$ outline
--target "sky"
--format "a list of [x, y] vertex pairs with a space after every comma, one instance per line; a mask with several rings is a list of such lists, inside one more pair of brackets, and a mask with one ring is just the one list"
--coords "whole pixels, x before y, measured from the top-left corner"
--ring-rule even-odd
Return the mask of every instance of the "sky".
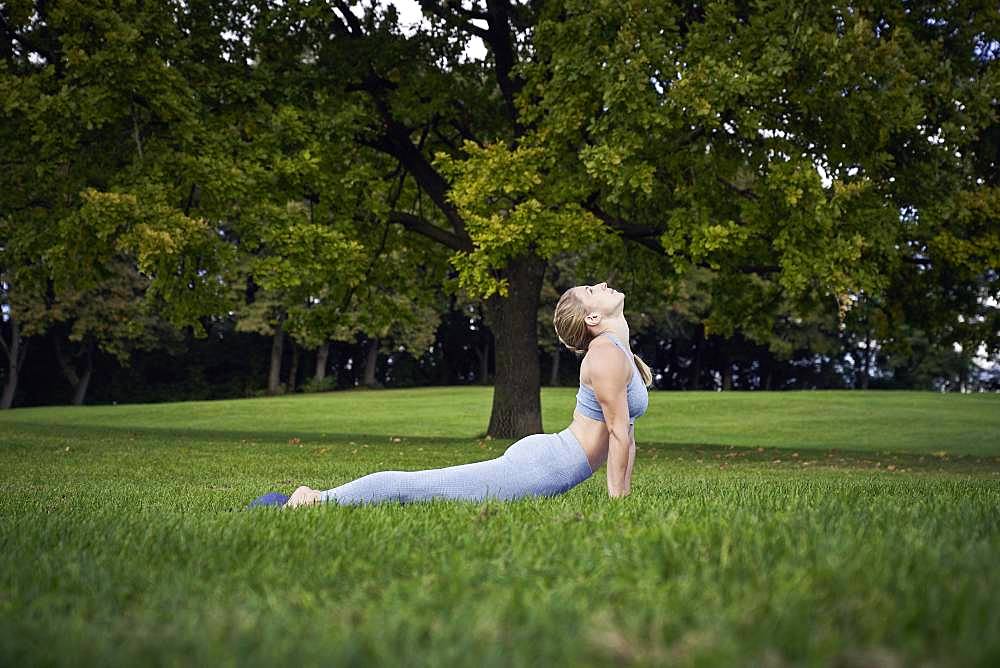
[[[398, 12], [401, 26], [408, 35], [413, 31], [406, 29], [406, 26], [416, 26], [425, 21], [421, 10], [417, 0], [392, 0], [389, 2], [384, 2], [385, 5], [391, 4], [395, 6]], [[485, 46], [480, 38], [474, 36], [469, 40], [469, 45], [465, 52], [471, 59], [478, 60], [482, 60], [486, 54], [486, 50]]]

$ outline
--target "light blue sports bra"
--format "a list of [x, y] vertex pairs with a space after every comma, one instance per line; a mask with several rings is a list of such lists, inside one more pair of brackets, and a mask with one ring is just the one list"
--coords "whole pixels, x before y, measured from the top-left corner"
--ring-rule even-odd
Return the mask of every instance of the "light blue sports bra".
[[[628, 355], [633, 368], [633, 373], [626, 388], [630, 425], [634, 424], [636, 418], [644, 414], [648, 407], [648, 391], [642, 380], [641, 375], [631, 354], [613, 333], [608, 331], [601, 334], [608, 334], [609, 338], [624, 352]], [[577, 397], [576, 409], [582, 414], [597, 420], [604, 421], [603, 411], [592, 388], [585, 385], [581, 382]]]

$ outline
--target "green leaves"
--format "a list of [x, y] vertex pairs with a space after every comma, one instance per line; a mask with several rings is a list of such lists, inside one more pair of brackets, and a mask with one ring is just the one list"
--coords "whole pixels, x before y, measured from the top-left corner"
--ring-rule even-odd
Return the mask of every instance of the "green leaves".
[[163, 297], [165, 314], [178, 326], [189, 325], [201, 331], [200, 316], [223, 309], [228, 302], [221, 278], [233, 257], [205, 219], [192, 218], [156, 199], [153, 192], [146, 190], [144, 200], [131, 193], [103, 192], [89, 189], [81, 193], [83, 204], [62, 222], [62, 242], [49, 247], [45, 256], [58, 291], [94, 288], [108, 277], [107, 266], [122, 257], [133, 258], [137, 269], [149, 279], [147, 299]]
[[283, 207], [262, 206], [256, 214], [266, 218], [266, 223], [261, 226], [261, 249], [251, 270], [254, 280], [265, 290], [300, 292], [299, 299], [303, 300], [329, 283], [336, 282], [357, 285], [360, 280], [360, 270], [364, 248], [358, 241], [347, 238], [344, 233], [325, 225], [309, 223], [306, 207], [300, 203], [290, 203]]
[[[947, 47], [928, 33], [928, 22], [899, 8], [819, 8], [792, 2], [759, 3], [749, 7], [717, 2], [685, 14], [665, 3], [582, 3], [567, 0], [548, 4], [535, 32], [536, 61], [521, 67], [527, 79], [521, 99], [523, 114], [535, 124], [529, 141], [553, 159], [552, 173], [623, 225], [652, 229], [678, 270], [688, 261], [719, 271], [719, 295], [713, 316], [719, 322], [747, 322], [756, 301], [739, 297], [757, 280], [770, 282], [801, 308], [809, 308], [849, 292], [884, 292], [911, 248], [905, 243], [915, 229], [902, 223], [899, 211], [912, 206], [950, 228], [961, 228], [959, 208], [994, 215], [974, 197], [953, 199], [977, 130], [989, 123], [979, 102], [996, 86], [989, 66], [974, 72], [967, 61], [975, 31], [999, 27], [997, 16], [970, 3], [966, 9], [975, 30], [962, 24], [941, 29], [961, 31]], [[968, 236], [927, 233], [924, 237], [939, 263], [971, 261], [982, 271], [991, 252], [977, 254], [957, 241]], [[994, 248], [990, 234], [976, 234], [979, 247]]]
[[597, 240], [606, 233], [604, 226], [593, 214], [583, 209], [554, 173], [556, 167], [552, 158], [539, 148], [523, 145], [512, 150], [502, 142], [480, 147], [470, 141], [463, 145], [466, 156], [460, 161], [444, 153], [437, 154], [435, 164], [451, 181], [450, 199], [460, 210], [475, 248], [474, 252], [456, 252], [450, 258], [459, 271], [459, 286], [485, 299], [496, 292], [506, 297], [509, 287], [507, 279], [498, 278], [494, 272], [504, 267], [511, 259], [529, 252], [545, 257], [572, 250]]

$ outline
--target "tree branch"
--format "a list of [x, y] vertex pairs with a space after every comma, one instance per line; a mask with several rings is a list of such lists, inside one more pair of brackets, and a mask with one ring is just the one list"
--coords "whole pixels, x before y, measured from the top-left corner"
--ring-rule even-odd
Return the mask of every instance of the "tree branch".
[[6, 357], [10, 360], [12, 356], [7, 344], [2, 335], [2, 332], [0, 332], [0, 349], [2, 349]]
[[471, 242], [465, 229], [464, 221], [455, 206], [448, 200], [447, 196], [450, 186], [431, 164], [410, 138], [409, 130], [393, 118], [386, 102], [379, 94], [372, 94], [373, 99], [382, 119], [384, 131], [381, 137], [373, 142], [362, 140], [363, 143], [389, 154], [400, 161], [422, 189], [427, 193], [444, 215], [453, 228], [455, 237], [471, 248]]
[[370, 94], [374, 97], [384, 94], [387, 90], [397, 90], [398, 84], [382, 77], [373, 70], [370, 69], [366, 74], [363, 80], [358, 83], [349, 83], [345, 85], [346, 92], [366, 92]]
[[188, 216], [198, 194], [198, 187], [196, 183], [192, 183], [186, 203], [184, 209], [184, 215]]
[[[650, 249], [661, 255], [666, 252], [659, 239], [662, 231], [655, 227], [630, 224], [609, 214], [601, 209], [595, 202], [596, 197], [592, 196], [584, 205], [585, 209], [589, 211], [610, 227], [621, 232], [623, 237]], [[780, 271], [780, 267], [775, 265], [745, 265], [736, 269], [741, 273], [773, 274]], [[703, 262], [696, 265], [705, 268], [711, 268], [707, 263]]]
[[406, 229], [417, 233], [434, 240], [454, 250], [470, 252], [474, 249], [471, 241], [465, 240], [450, 232], [434, 225], [425, 219], [410, 213], [399, 211], [392, 211], [389, 215], [389, 221], [401, 225]]
[[458, 151], [458, 147], [440, 131], [435, 124], [434, 133], [438, 140], [448, 146], [451, 150], [456, 152]]
[[742, 188], [722, 177], [717, 175], [717, 181], [721, 184], [729, 188], [741, 197], [756, 201], [758, 198], [755, 192], [745, 188]]
[[[592, 195], [584, 204], [583, 208], [589, 211], [611, 228], [621, 231], [625, 237], [637, 241], [643, 237], [658, 237], [661, 231], [657, 228], [650, 226], [639, 226], [630, 224], [612, 216], [603, 210], [596, 202], [596, 195]], [[661, 253], [664, 250], [661, 245], [657, 241], [657, 247]]]
[[35, 22], [35, 26], [31, 30], [30, 37], [14, 30], [4, 15], [0, 11], [0, 19], [3, 23], [5, 32], [20, 43], [23, 48], [27, 48], [29, 52], [35, 52], [45, 57], [47, 63], [53, 65], [57, 78], [61, 79], [65, 71], [65, 67], [60, 46], [60, 36], [53, 31], [49, 17], [49, 2], [45, 0], [36, 0], [35, 9], [37, 15], [41, 20]]
[[493, 52], [497, 79], [504, 99], [508, 117], [514, 125], [515, 133], [518, 137], [524, 132], [520, 124], [514, 98], [524, 85], [520, 78], [512, 78], [511, 73], [516, 63], [516, 55], [514, 49], [514, 40], [508, 12], [509, 6], [507, 0], [486, 0], [489, 26], [488, 37], [483, 39], [490, 45]]
[[458, 14], [468, 19], [475, 19], [486, 20], [488, 17], [486, 12], [476, 9], [467, 9], [460, 5], [460, 0], [449, 2], [449, 6]]
[[62, 346], [57, 333], [54, 332], [52, 338], [57, 361], [64, 375], [74, 388], [78, 386], [80, 382], [79, 376]]
[[16, 370], [19, 374], [23, 366], [24, 361], [25, 361], [29, 343], [27, 339], [22, 338], [20, 346], [19, 358], [16, 364]]
[[[523, 80], [510, 76], [517, 61], [511, 24], [512, 20], [520, 20], [507, 0], [486, 0], [486, 12], [463, 9], [458, 3], [442, 3], [438, 0], [418, 0], [423, 10], [443, 20], [447, 25], [480, 38], [490, 49], [493, 55], [497, 81], [504, 100], [506, 114], [513, 125], [516, 137], [523, 134], [523, 128], [520, 124], [514, 98], [523, 86]], [[487, 30], [472, 23], [473, 20], [486, 20], [488, 24]]]
[[140, 133], [136, 116], [136, 112], [134, 96], [130, 103], [130, 109], [131, 109], [133, 137], [136, 145], [139, 162], [143, 162], [143, 151]]
[[344, 0], [334, 0], [334, 3], [342, 14], [344, 19], [350, 27], [350, 33], [356, 37], [360, 37], [364, 35], [364, 30], [358, 18], [351, 12], [349, 7]]
[[454, 100], [452, 104], [465, 118], [456, 118], [454, 117], [449, 119], [449, 124], [456, 129], [462, 138], [473, 142], [482, 147], [482, 143], [470, 130], [466, 121], [468, 116], [467, 111], [461, 100]]
[[[488, 31], [471, 23], [471, 19], [488, 19], [483, 12], [475, 12], [458, 7], [453, 7], [456, 13], [451, 13], [436, 0], [418, 0], [422, 10], [440, 18], [449, 26], [476, 36], [485, 41], [488, 39]], [[466, 20], [462, 20], [455, 14], [461, 14]]]

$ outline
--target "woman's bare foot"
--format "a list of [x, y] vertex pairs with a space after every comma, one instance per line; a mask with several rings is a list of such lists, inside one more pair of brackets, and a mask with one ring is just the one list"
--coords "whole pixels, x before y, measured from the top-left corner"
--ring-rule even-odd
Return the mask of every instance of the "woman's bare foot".
[[286, 508], [291, 508], [306, 505], [311, 505], [321, 502], [321, 491], [311, 489], [307, 486], [299, 486], [293, 493], [283, 507]]

